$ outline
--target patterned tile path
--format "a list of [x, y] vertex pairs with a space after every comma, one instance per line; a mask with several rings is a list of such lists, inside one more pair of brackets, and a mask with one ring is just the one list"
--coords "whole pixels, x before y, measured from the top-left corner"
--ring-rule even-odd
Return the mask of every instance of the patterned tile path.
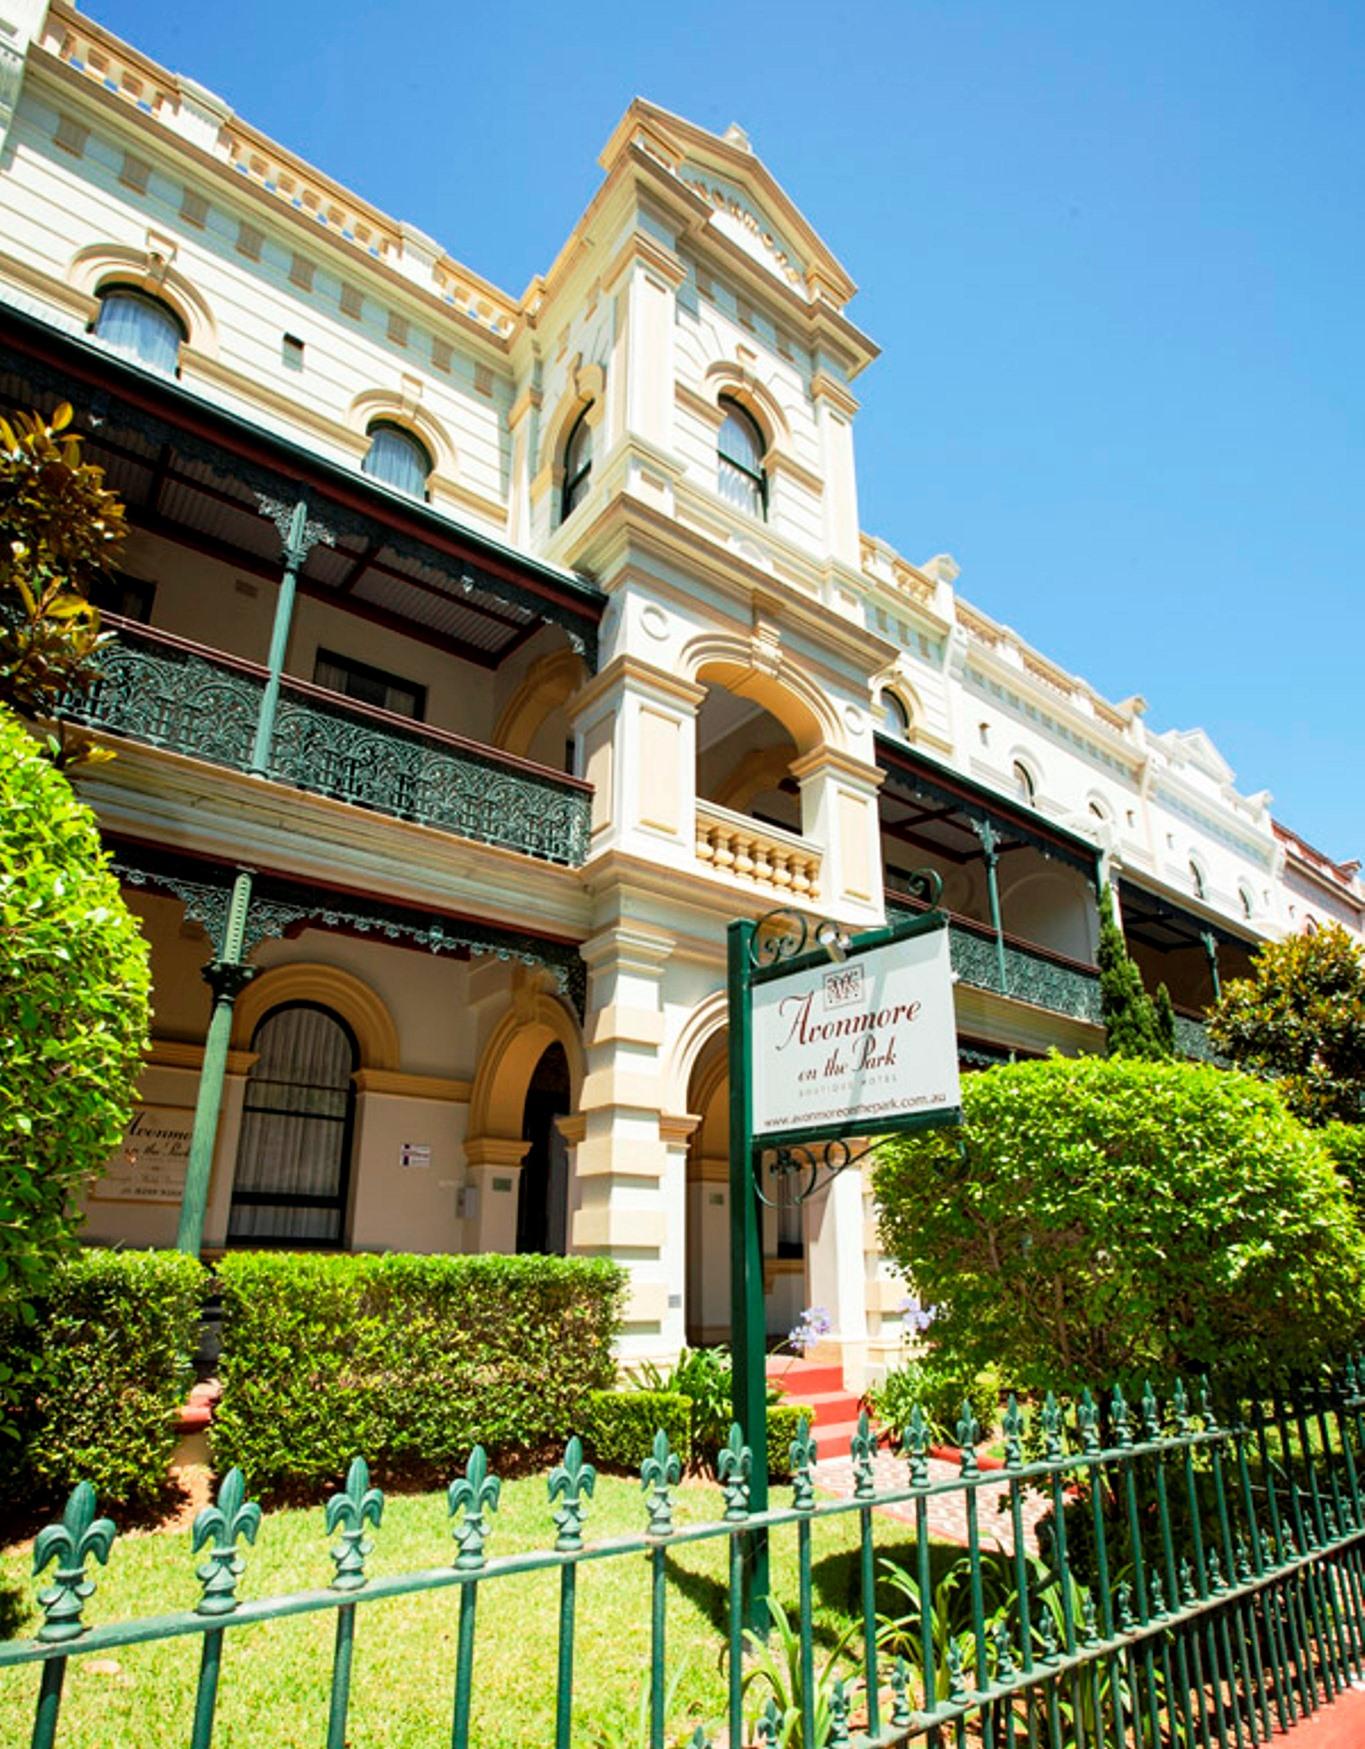
[[[979, 1526], [982, 1550], [1013, 1551], [1012, 1521], [1008, 1506], [1007, 1478], [999, 1471], [988, 1473], [986, 1483], [977, 1492]], [[928, 1518], [932, 1538], [965, 1547], [968, 1539], [964, 1491], [957, 1490], [929, 1498]], [[851, 1458], [836, 1457], [816, 1463], [815, 1476], [818, 1487], [838, 1498], [851, 1498], [855, 1487]], [[909, 1483], [906, 1460], [882, 1449], [874, 1461], [874, 1480], [878, 1492], [903, 1489]], [[1026, 1549], [1036, 1554], [1036, 1526], [1049, 1507], [1035, 1491], [1023, 1495], [1023, 1513]], [[957, 1464], [931, 1458], [928, 1467], [932, 1482], [954, 1479], [959, 1473]], [[915, 1522], [915, 1503], [904, 1502], [877, 1509], [884, 1516], [908, 1523]]]

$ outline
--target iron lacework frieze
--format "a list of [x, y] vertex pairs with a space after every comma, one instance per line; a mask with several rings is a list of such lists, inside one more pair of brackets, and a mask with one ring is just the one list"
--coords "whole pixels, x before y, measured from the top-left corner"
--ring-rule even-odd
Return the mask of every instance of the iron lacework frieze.
[[[545, 940], [495, 925], [437, 915], [367, 897], [326, 892], [271, 875], [254, 879], [241, 950], [247, 955], [265, 939], [281, 939], [306, 927], [329, 929], [459, 958], [488, 957], [545, 969], [552, 975], [558, 989], [582, 1019], [586, 1005], [586, 966], [575, 944]], [[112, 861], [113, 872], [127, 885], [168, 894], [182, 901], [187, 916], [204, 926], [216, 955], [222, 952], [235, 869], [187, 863], [143, 847], [119, 846]]]
[[[585, 789], [530, 767], [398, 725], [285, 683], [278, 709], [268, 775], [276, 781], [565, 866], [581, 866], [588, 847], [590, 796]], [[101, 678], [86, 699], [72, 702], [62, 715], [74, 721], [238, 771], [249, 770], [264, 681], [261, 674], [154, 635], [124, 627], [100, 655]]]

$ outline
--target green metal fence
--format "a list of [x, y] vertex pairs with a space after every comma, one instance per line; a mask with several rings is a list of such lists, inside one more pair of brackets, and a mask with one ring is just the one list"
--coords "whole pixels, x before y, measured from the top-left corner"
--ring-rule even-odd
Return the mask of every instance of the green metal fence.
[[[849, 1497], [822, 1497], [815, 1442], [805, 1428], [794, 1444], [790, 1502], [759, 1514], [749, 1512], [750, 1455], [735, 1428], [718, 1464], [724, 1516], [716, 1523], [675, 1523], [673, 1501], [681, 1466], [661, 1433], [641, 1465], [641, 1534], [593, 1544], [583, 1534], [596, 1476], [575, 1438], [547, 1481], [553, 1548], [491, 1557], [501, 1485], [478, 1448], [447, 1494], [456, 1554], [450, 1564], [393, 1576], [367, 1577], [366, 1565], [384, 1501], [359, 1458], [322, 1516], [336, 1573], [330, 1588], [241, 1601], [242, 1549], [270, 1531], [234, 1469], [192, 1526], [202, 1597], [194, 1609], [141, 1620], [87, 1624], [95, 1563], [114, 1556], [117, 1534], [85, 1483], [73, 1491], [62, 1520], [39, 1533], [32, 1558], [45, 1620], [35, 1639], [0, 1642], [0, 1668], [41, 1665], [32, 1745], [54, 1744], [69, 1660], [175, 1636], [198, 1636], [202, 1647], [196, 1702], [185, 1724], [193, 1749], [208, 1749], [221, 1682], [232, 1680], [235, 1630], [273, 1618], [328, 1612], [336, 1619], [329, 1708], [318, 1719], [318, 1740], [344, 1749], [353, 1660], [365, 1657], [365, 1618], [414, 1594], [447, 1588], [459, 1594], [450, 1742], [466, 1749], [478, 1668], [478, 1599], [484, 1587], [534, 1569], [558, 1569], [557, 1647], [556, 1749], [574, 1740], [578, 1580], [584, 1563], [646, 1557], [650, 1574], [650, 1664], [645, 1742], [657, 1749], [675, 1740], [668, 1714], [670, 1550], [715, 1538], [728, 1544], [727, 1717], [686, 1726], [692, 1745], [887, 1745], [924, 1741], [936, 1748], [1249, 1748], [1323, 1705], [1365, 1669], [1364, 1375], [1351, 1363], [1338, 1376], [1219, 1411], [1202, 1388], [1195, 1408], [1179, 1385], [1163, 1406], [1149, 1390], [1131, 1407], [1120, 1392], [1064, 1409], [1051, 1397], [1026, 1418], [1011, 1398], [1003, 1420], [1004, 1468], [982, 1469], [972, 1444], [979, 1431], [965, 1409], [956, 1466], [930, 1459], [928, 1426], [917, 1410], [900, 1457], [881, 1454], [864, 1416], [853, 1442]], [[794, 1634], [796, 1676], [787, 1692], [742, 1683], [754, 1649], [743, 1637], [746, 1540], [756, 1528], [795, 1538], [797, 1589], [779, 1614]], [[856, 1514], [857, 1632], [825, 1682], [816, 1679], [811, 1545], [818, 1523]], [[965, 1549], [947, 1596], [930, 1526], [945, 1500], [960, 1514]], [[910, 1565], [889, 1574], [877, 1556], [897, 1512], [912, 1540]], [[1005, 1555], [982, 1549], [983, 1513], [998, 1503], [1011, 1533]], [[429, 1673], [394, 1671], [393, 1681], [425, 1681]]]

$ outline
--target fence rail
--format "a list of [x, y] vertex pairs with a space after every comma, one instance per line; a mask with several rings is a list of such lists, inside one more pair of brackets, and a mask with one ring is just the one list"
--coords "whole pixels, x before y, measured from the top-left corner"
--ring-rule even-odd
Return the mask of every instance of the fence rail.
[[[117, 1534], [85, 1482], [73, 1491], [61, 1521], [38, 1534], [33, 1563], [44, 1619], [35, 1639], [0, 1642], [0, 1668], [42, 1665], [31, 1745], [52, 1749], [70, 1658], [191, 1634], [203, 1642], [190, 1738], [192, 1749], [208, 1749], [232, 1632], [274, 1618], [331, 1612], [336, 1622], [325, 1743], [344, 1749], [353, 1661], [363, 1654], [360, 1608], [438, 1589], [459, 1590], [451, 1745], [468, 1749], [476, 1664], [477, 1604], [482, 1587], [538, 1568], [559, 1570], [555, 1749], [573, 1739], [579, 1568], [645, 1554], [650, 1570], [650, 1670], [645, 1741], [654, 1749], [670, 1741], [666, 1682], [670, 1548], [721, 1538], [728, 1546], [727, 1717], [695, 1726], [691, 1744], [824, 1746], [906, 1744], [1003, 1749], [1249, 1749], [1324, 1704], [1365, 1670], [1365, 1427], [1361, 1375], [1354, 1363], [1285, 1397], [1270, 1392], [1220, 1418], [1205, 1388], [1194, 1408], [1179, 1384], [1163, 1407], [1148, 1389], [1134, 1406], [1117, 1390], [1099, 1405], [1087, 1392], [1066, 1412], [1051, 1395], [1027, 1420], [1011, 1397], [1003, 1418], [1004, 1468], [982, 1469], [974, 1445], [980, 1430], [964, 1406], [959, 1473], [931, 1474], [928, 1424], [917, 1409], [904, 1439], [905, 1485], [877, 1486], [888, 1464], [864, 1415], [853, 1443], [851, 1496], [821, 1500], [816, 1443], [804, 1425], [794, 1444], [791, 1504], [760, 1513], [749, 1512], [750, 1455], [735, 1427], [718, 1461], [723, 1518], [703, 1525], [673, 1521], [680, 1465], [661, 1432], [641, 1465], [642, 1533], [593, 1544], [583, 1534], [597, 1475], [575, 1437], [547, 1481], [553, 1547], [489, 1558], [502, 1486], [479, 1447], [446, 1495], [456, 1553], [450, 1565], [372, 1578], [364, 1569], [385, 1504], [360, 1458], [322, 1515], [336, 1574], [330, 1586], [252, 1602], [237, 1599], [243, 1553], [269, 1527], [234, 1469], [192, 1526], [202, 1596], [194, 1609], [123, 1622], [86, 1624], [95, 1562], [110, 1562]], [[798, 1583], [791, 1615], [801, 1667], [788, 1692], [773, 1683], [759, 1709], [745, 1679], [744, 1580], [753, 1536], [795, 1533]], [[846, 1657], [816, 1682], [811, 1536], [816, 1523], [850, 1513], [858, 1517], [857, 1628]], [[959, 1502], [965, 1522], [965, 1579], [954, 1604], [933, 1581], [931, 1510], [946, 1497]], [[904, 1614], [889, 1614], [886, 1565], [878, 1588], [877, 1538], [892, 1510], [910, 1521], [913, 1561], [898, 1573]], [[981, 1504], [994, 1491], [1004, 1504], [1012, 1536], [1004, 1554], [982, 1553]], [[1024, 1502], [1034, 1493], [1048, 1508], [1031, 1551]]]

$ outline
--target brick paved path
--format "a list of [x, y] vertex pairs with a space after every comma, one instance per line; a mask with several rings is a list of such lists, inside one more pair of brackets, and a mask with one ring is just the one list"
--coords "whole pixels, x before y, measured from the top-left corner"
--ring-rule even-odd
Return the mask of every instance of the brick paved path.
[[[989, 1472], [985, 1485], [977, 1490], [978, 1518], [982, 1550], [1013, 1553], [1012, 1519], [1008, 1507], [1007, 1477], [1001, 1472]], [[928, 1518], [931, 1538], [965, 1547], [968, 1539], [964, 1490], [929, 1498]], [[854, 1488], [852, 1459], [836, 1457], [817, 1463], [814, 1474], [818, 1486], [838, 1498], [852, 1498]], [[909, 1485], [906, 1460], [882, 1449], [874, 1460], [874, 1480], [878, 1492], [902, 1489]], [[1035, 1492], [1025, 1492], [1022, 1500], [1026, 1550], [1036, 1555], [1036, 1523], [1049, 1510], [1046, 1502]], [[905, 1502], [877, 1508], [882, 1515], [907, 1523], [915, 1522], [915, 1502]], [[958, 1465], [933, 1458], [928, 1460], [930, 1479], [936, 1483], [958, 1476]]]

